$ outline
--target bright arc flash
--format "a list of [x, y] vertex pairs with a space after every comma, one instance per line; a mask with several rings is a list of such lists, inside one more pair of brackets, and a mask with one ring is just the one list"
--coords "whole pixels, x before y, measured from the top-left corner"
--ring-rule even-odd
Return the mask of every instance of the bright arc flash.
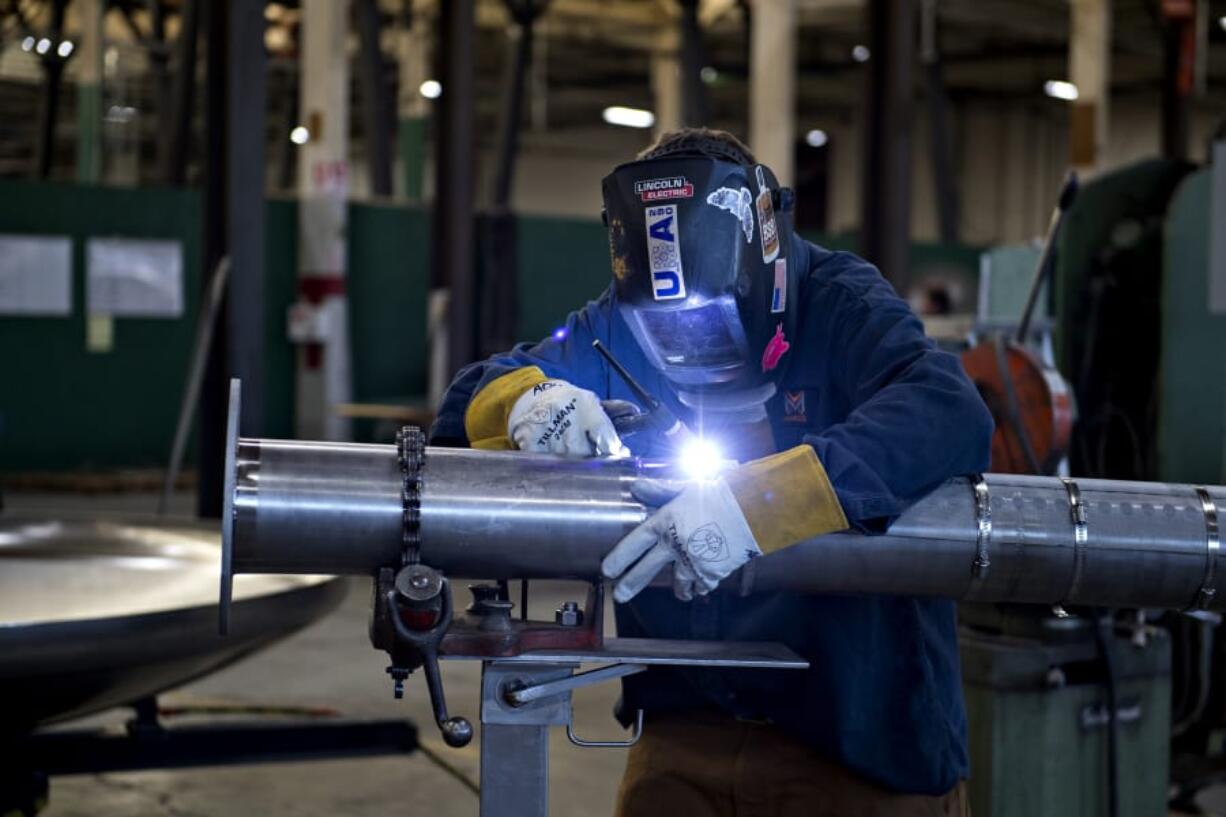
[[691, 479], [711, 479], [718, 475], [724, 460], [721, 450], [713, 441], [703, 438], [696, 438], [685, 444], [680, 453], [679, 464], [686, 475]]

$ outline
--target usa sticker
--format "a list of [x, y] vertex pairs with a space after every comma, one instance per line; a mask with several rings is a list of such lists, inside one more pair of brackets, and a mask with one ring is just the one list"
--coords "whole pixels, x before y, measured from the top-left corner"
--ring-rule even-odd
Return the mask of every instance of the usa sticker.
[[643, 202], [648, 202], [682, 198], [692, 198], [694, 190], [692, 183], [685, 177], [670, 177], [635, 181], [635, 191]]
[[774, 279], [771, 303], [771, 314], [784, 312], [786, 308], [787, 284], [787, 263], [785, 258], [780, 258], [774, 261]]
[[686, 294], [682, 272], [676, 204], [646, 208], [647, 242], [654, 300], [658, 301], [685, 298]]
[[761, 247], [763, 263], [769, 263], [777, 258], [779, 251], [779, 239], [770, 191], [766, 184], [762, 167], [758, 165], [755, 169], [759, 191], [756, 201], [756, 206], [760, 228]]

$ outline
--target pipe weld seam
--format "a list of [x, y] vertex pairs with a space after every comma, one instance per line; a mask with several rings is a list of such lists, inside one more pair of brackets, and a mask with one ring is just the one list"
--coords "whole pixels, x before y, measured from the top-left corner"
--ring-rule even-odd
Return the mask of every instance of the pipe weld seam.
[[1073, 479], [1061, 478], [1068, 498], [1071, 522], [1073, 526], [1073, 562], [1071, 579], [1067, 590], [1058, 605], [1062, 608], [1066, 604], [1075, 602], [1082, 580], [1086, 558], [1086, 549], [1088, 541], [1088, 522], [1085, 504], [1080, 495], [1079, 487]]
[[991, 563], [989, 549], [992, 533], [991, 499], [989, 487], [982, 474], [975, 474], [973, 478], [973, 484], [977, 529], [976, 553], [971, 569], [974, 579], [971, 596], [977, 587], [986, 577]]
[[1206, 528], [1206, 560], [1204, 576], [1193, 608], [1203, 610], [1208, 608], [1216, 594], [1215, 584], [1217, 560], [1220, 550], [1220, 531], [1217, 509], [1212, 497], [1206, 488], [1197, 485], [1195, 490], [1200, 501]]

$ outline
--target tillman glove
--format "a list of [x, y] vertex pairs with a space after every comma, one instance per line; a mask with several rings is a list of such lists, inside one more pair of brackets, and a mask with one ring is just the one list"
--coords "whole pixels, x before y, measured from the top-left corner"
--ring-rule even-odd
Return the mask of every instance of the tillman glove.
[[628, 455], [627, 451], [595, 394], [564, 381], [547, 379], [538, 367], [528, 367], [513, 371], [489, 383], [471, 401], [465, 417], [466, 431], [473, 448], [512, 449], [579, 457]]
[[[672, 565], [674, 594], [683, 601], [710, 592], [727, 576], [751, 559], [813, 537], [848, 528], [847, 520], [825, 471], [811, 446], [804, 445], [742, 465], [715, 479], [689, 483], [614, 547], [601, 564], [605, 577], [618, 580], [613, 596], [617, 602], [626, 602], [644, 589], [661, 570]], [[641, 480], [634, 487], [635, 495], [647, 504], [657, 504], [675, 492], [664, 482]]]

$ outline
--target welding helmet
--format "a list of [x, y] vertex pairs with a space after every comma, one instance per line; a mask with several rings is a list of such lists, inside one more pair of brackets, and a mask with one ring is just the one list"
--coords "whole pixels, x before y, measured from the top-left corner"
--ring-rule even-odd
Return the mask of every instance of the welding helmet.
[[799, 272], [789, 265], [793, 222], [793, 196], [765, 165], [740, 163], [732, 156], [682, 154], [636, 161], [618, 166], [602, 182], [605, 218], [609, 233], [614, 290], [621, 313], [647, 358], [677, 389], [683, 402], [690, 403], [697, 393], [705, 405], [721, 399], [760, 406], [773, 392], [796, 328]]

